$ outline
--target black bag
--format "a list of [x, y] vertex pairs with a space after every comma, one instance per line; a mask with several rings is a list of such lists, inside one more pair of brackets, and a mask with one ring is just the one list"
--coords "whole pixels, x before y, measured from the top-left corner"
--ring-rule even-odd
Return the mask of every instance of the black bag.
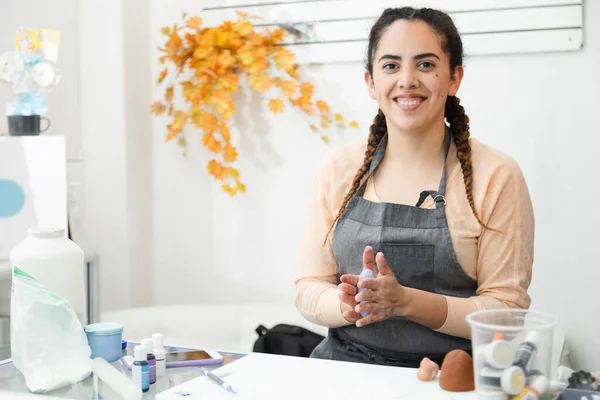
[[255, 342], [253, 348], [253, 352], [305, 357], [309, 357], [314, 349], [325, 337], [302, 327], [284, 324], [279, 324], [268, 330], [264, 325], [260, 325], [255, 329], [259, 336]]

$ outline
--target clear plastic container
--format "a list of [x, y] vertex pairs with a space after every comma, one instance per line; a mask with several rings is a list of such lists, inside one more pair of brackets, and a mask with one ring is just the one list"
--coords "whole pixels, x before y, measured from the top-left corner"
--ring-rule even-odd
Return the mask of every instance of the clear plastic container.
[[554, 330], [557, 322], [556, 318], [548, 314], [528, 310], [499, 309], [479, 311], [468, 315], [467, 320], [471, 327], [476, 394], [478, 399], [537, 399], [549, 391]]
[[11, 267], [18, 267], [70, 303], [83, 327], [87, 324], [87, 309], [85, 288], [84, 252], [79, 246], [67, 238], [64, 229], [46, 228], [30, 228], [27, 233], [27, 237], [13, 249], [10, 255]]

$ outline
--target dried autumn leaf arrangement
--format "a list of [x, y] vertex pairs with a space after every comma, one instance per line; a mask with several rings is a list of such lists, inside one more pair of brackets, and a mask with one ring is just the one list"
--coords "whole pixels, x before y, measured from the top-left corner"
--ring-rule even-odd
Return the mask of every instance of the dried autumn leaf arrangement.
[[[345, 127], [345, 118], [339, 113], [333, 114], [326, 100], [313, 100], [314, 85], [301, 80], [293, 53], [286, 49], [282, 43], [286, 32], [280, 28], [272, 30], [264, 28], [259, 32], [250, 20], [254, 18], [238, 11], [239, 18], [236, 22], [228, 20], [216, 27], [203, 27], [201, 17], [183, 15], [184, 24], [161, 28], [161, 32], [167, 36], [164, 46], [159, 49], [162, 54], [158, 61], [166, 67], [160, 72], [157, 81], [158, 85], [165, 85], [164, 98], [150, 105], [150, 112], [156, 115], [166, 114], [171, 118], [167, 127], [166, 142], [175, 139], [180, 146], [187, 146], [182, 134], [185, 125], [190, 124], [202, 130], [202, 144], [215, 155], [207, 164], [208, 173], [221, 183], [223, 190], [232, 196], [247, 189], [240, 179], [240, 173], [234, 166], [238, 156], [237, 148], [232, 145], [229, 124], [235, 106], [232, 97], [240, 86], [240, 77], [245, 76], [250, 87], [260, 93], [275, 88], [281, 95], [268, 100], [268, 109], [275, 114], [282, 113], [288, 108], [299, 111], [308, 121], [309, 131], [320, 134], [323, 141], [328, 143], [329, 139], [322, 131], [332, 126]], [[177, 108], [174, 102], [174, 90], [181, 90], [187, 110]], [[357, 128], [357, 121], [350, 121], [347, 126]]]

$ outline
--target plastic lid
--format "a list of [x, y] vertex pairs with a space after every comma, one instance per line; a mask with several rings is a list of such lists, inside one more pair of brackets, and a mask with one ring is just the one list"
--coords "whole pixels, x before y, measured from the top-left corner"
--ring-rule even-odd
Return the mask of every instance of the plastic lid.
[[147, 354], [144, 347], [140, 345], [136, 345], [134, 348], [134, 353], [135, 361], [146, 361], [147, 359]]
[[122, 332], [124, 328], [122, 324], [116, 323], [96, 323], [85, 326], [85, 332], [89, 334], [98, 334], [102, 335], [118, 333]]
[[156, 334], [152, 334], [152, 338], [153, 344], [155, 349], [160, 349], [164, 347], [164, 341], [163, 343], [164, 338], [163, 334], [159, 333], [154, 333]]
[[58, 238], [65, 237], [65, 228], [28, 228], [28, 236], [38, 238]]
[[147, 354], [151, 354], [153, 351], [153, 344], [152, 339], [148, 338], [144, 338], [143, 340], [142, 338], [141, 344], [144, 348]]
[[512, 395], [516, 395], [520, 393], [523, 389], [525, 387], [526, 379], [524, 372], [521, 368], [517, 366], [513, 366], [506, 369], [502, 372], [501, 379], [501, 386], [504, 392]]

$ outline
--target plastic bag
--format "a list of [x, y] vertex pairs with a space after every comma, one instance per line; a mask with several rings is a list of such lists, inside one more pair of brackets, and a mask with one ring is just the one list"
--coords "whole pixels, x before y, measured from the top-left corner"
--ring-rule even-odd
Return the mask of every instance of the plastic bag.
[[27, 387], [34, 393], [43, 393], [81, 381], [91, 374], [93, 362], [90, 358], [91, 352], [84, 329], [69, 302], [54, 293], [25, 272], [14, 266], [11, 301], [11, 348], [13, 364], [24, 376]]

